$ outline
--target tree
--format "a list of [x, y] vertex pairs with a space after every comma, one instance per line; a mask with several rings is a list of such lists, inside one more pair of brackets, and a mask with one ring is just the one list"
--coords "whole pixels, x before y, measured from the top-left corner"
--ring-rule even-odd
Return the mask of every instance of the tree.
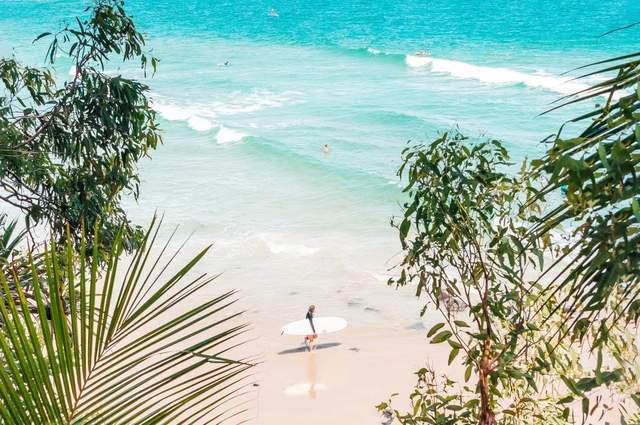
[[[1, 200], [22, 212], [28, 232], [42, 223], [54, 234], [59, 242], [66, 240], [67, 225], [76, 248], [83, 242], [92, 251], [92, 236], [81, 237], [82, 222], [90, 229], [99, 223], [102, 247], [108, 249], [118, 230], [123, 229], [122, 242], [127, 249], [133, 248], [142, 235], [141, 229], [129, 222], [120, 204], [123, 193], [131, 193], [137, 198], [139, 187], [137, 163], [161, 142], [155, 114], [147, 97], [149, 88], [140, 82], [105, 72], [106, 65], [115, 58], [125, 61], [137, 60], [145, 71], [148, 59], [144, 52], [144, 38], [125, 11], [121, 0], [98, 0], [94, 7], [85, 9], [86, 15], [54, 34], [44, 33], [36, 39], [51, 38], [46, 55], [47, 68], [40, 69], [21, 65], [13, 58], [0, 59], [0, 170]], [[51, 68], [60, 57], [69, 57], [73, 64], [73, 78], [60, 84]], [[151, 57], [151, 66], [155, 72], [157, 60]]]
[[[247, 370], [253, 365], [246, 359], [230, 359], [229, 350], [238, 344], [235, 340], [246, 330], [246, 324], [236, 323], [241, 314], [229, 310], [235, 302], [233, 291], [203, 301], [198, 294], [216, 278], [193, 273], [193, 269], [208, 251], [208, 246], [170, 276], [165, 276], [167, 268], [178, 253], [165, 260], [168, 244], [154, 249], [159, 227], [154, 220], [133, 254], [125, 273], [121, 273], [121, 257], [124, 252], [123, 231], [117, 232], [107, 256], [103, 279], [98, 274], [99, 225], [95, 229], [93, 252], [87, 256], [85, 233], [80, 236], [81, 249], [75, 254], [72, 241], [59, 248], [53, 239], [44, 252], [45, 274], [33, 274], [33, 297], [27, 295], [18, 281], [13, 292], [7, 282], [18, 278], [0, 273], [0, 288], [4, 301], [0, 305], [0, 419], [5, 424], [77, 424], [100, 423], [154, 424], [180, 423], [188, 418], [190, 423], [208, 423], [238, 414], [241, 409], [226, 402], [242, 395]], [[62, 268], [67, 270], [62, 279]]]
[[[404, 424], [429, 424], [463, 423], [486, 425], [531, 423], [543, 420], [547, 423], [568, 423], [575, 414], [572, 403], [578, 399], [583, 416], [605, 414], [610, 408], [597, 401], [600, 387], [608, 387], [625, 401], [633, 397], [640, 387], [634, 364], [638, 362], [638, 352], [621, 325], [610, 326], [610, 338], [599, 345], [598, 360], [594, 370], [583, 367], [581, 347], [568, 332], [570, 325], [579, 314], [566, 307], [566, 289], [556, 285], [556, 277], [543, 280], [545, 257], [559, 257], [565, 250], [546, 237], [527, 239], [531, 228], [542, 212], [538, 176], [524, 163], [519, 173], [508, 171], [509, 155], [498, 141], [473, 142], [458, 134], [446, 134], [429, 144], [413, 144], [404, 150], [399, 175], [407, 177], [406, 191], [410, 199], [404, 206], [404, 215], [397, 225], [404, 252], [400, 277], [389, 282], [400, 287], [415, 282], [417, 295], [428, 298], [422, 314], [433, 304], [445, 320], [431, 328], [426, 335], [435, 344], [447, 343], [450, 348], [449, 365], [462, 355], [466, 383], [474, 373], [478, 382], [474, 389], [459, 385], [447, 375], [439, 381], [433, 372], [425, 369], [418, 372], [418, 383], [411, 396], [413, 411], [404, 414], [392, 409], [390, 401], [377, 406]], [[579, 337], [590, 342], [598, 341], [597, 330], [588, 326]], [[619, 297], [613, 297], [602, 311], [614, 311]]]
[[[538, 204], [526, 203], [529, 184], [525, 168], [517, 178], [497, 169], [509, 166], [509, 154], [497, 140], [470, 144], [461, 134], [445, 134], [428, 145], [412, 145], [403, 151], [403, 163], [398, 173], [407, 177], [406, 191], [411, 199], [405, 205], [404, 217], [399, 225], [400, 241], [407, 254], [401, 263], [402, 274], [395, 284], [401, 286], [415, 281], [417, 297], [424, 293], [442, 314], [445, 321], [434, 326], [427, 335], [435, 343], [447, 343], [452, 347], [449, 364], [462, 352], [468, 376], [473, 368], [477, 373], [479, 399], [478, 424], [495, 425], [495, 396], [503, 378], [516, 378], [532, 384], [533, 377], [518, 368], [517, 361], [522, 339], [530, 332], [526, 306], [530, 301], [524, 289], [526, 270], [542, 257], [544, 247], [528, 246], [525, 255], [517, 255], [523, 250], [522, 237], [527, 230], [526, 212], [539, 211]], [[472, 324], [454, 318], [450, 309], [451, 305], [467, 307]], [[469, 400], [466, 407], [473, 408], [478, 400]]]

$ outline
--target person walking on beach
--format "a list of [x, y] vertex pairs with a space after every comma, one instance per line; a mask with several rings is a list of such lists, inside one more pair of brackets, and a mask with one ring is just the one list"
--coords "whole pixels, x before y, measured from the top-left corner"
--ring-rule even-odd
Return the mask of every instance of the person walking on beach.
[[306, 314], [306, 319], [309, 320], [310, 326], [314, 334], [305, 336], [305, 344], [308, 350], [308, 351], [312, 351], [315, 344], [315, 340], [317, 339], [317, 333], [313, 322], [313, 318], [315, 310], [315, 305], [310, 305]]

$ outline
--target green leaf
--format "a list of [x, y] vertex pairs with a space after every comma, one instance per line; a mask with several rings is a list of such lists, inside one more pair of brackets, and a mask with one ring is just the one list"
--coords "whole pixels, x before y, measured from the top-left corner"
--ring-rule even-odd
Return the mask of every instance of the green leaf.
[[589, 415], [589, 407], [590, 401], [589, 403], [589, 398], [585, 397], [583, 397], [582, 400], [582, 412], [585, 417]]
[[472, 370], [472, 366], [470, 363], [465, 370], [464, 374], [464, 378], [465, 382], [468, 382], [471, 376]]
[[44, 32], [34, 39], [33, 43], [34, 43], [43, 38], [47, 36], [51, 35], [51, 32]]
[[640, 205], [637, 198], [633, 198], [632, 201], [632, 210], [635, 217], [638, 222], [640, 223]]
[[459, 343], [456, 341], [452, 339], [450, 339], [447, 341], [452, 348], [461, 349], [464, 347]]
[[427, 338], [429, 338], [432, 336], [446, 324], [442, 323], [437, 323], [429, 330], [427, 334]]
[[466, 322], [459, 320], [454, 320], [454, 324], [455, 324], [459, 327], [470, 327]]
[[565, 404], [570, 403], [574, 401], [574, 397], [570, 395], [565, 397], [564, 397], [558, 400], [558, 403], [563, 404]]
[[448, 359], [448, 365], [452, 365], [451, 364], [457, 356], [460, 350], [461, 349], [455, 348], [453, 348], [450, 353]]
[[602, 163], [606, 169], [610, 168], [609, 163], [607, 159], [606, 151], [604, 146], [601, 142], [598, 146], [598, 154]]
[[580, 391], [573, 380], [563, 375], [559, 376], [565, 384], [574, 394], [582, 397], [583, 395], [582, 391]]
[[452, 332], [446, 330], [437, 334], [431, 341], [432, 344], [436, 344], [441, 343], [447, 340], [452, 336]]
[[401, 241], [405, 240], [408, 234], [411, 224], [411, 223], [408, 219], [404, 219], [401, 224], [400, 229], [400, 237]]

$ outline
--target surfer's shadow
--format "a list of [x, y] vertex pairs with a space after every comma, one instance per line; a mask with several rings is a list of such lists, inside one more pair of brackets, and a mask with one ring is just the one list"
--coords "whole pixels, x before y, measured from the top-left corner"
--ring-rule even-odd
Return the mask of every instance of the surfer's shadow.
[[[294, 354], [308, 351], [305, 345], [300, 347], [297, 347], [281, 351], [277, 353], [279, 355]], [[316, 344], [313, 351], [330, 348], [337, 347], [343, 344], [339, 342], [328, 342], [324, 343]]]

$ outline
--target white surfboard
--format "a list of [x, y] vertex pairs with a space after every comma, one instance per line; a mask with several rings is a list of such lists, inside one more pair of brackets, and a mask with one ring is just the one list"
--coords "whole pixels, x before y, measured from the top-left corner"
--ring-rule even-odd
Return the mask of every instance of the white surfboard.
[[[344, 329], [347, 325], [347, 321], [345, 319], [337, 317], [318, 317], [313, 319], [314, 326], [317, 334], [322, 334], [334, 332]], [[298, 321], [292, 322], [282, 327], [282, 333], [289, 335], [311, 335], [314, 333], [308, 319], [304, 319]]]

